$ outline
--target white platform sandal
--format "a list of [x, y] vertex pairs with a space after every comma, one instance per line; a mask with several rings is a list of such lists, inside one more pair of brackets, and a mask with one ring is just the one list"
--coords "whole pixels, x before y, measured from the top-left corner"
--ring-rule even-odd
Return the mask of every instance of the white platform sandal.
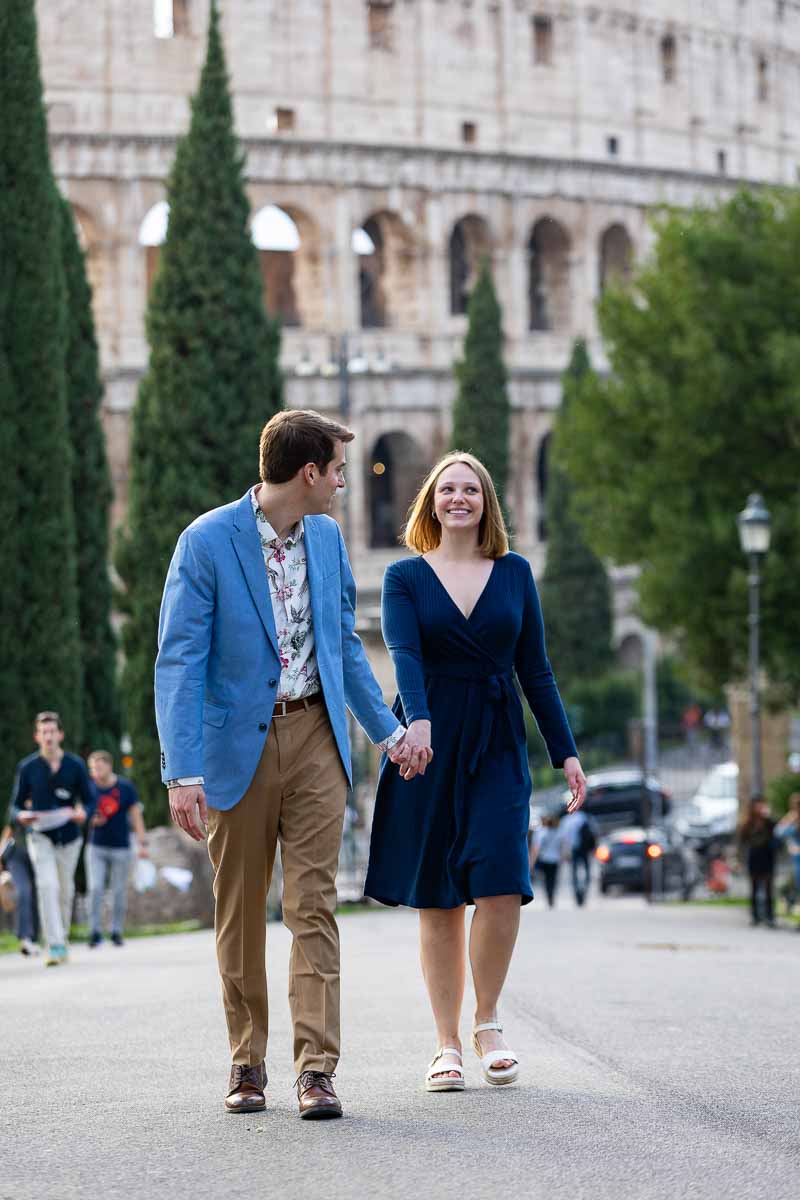
[[[486, 1022], [475, 1026], [472, 1033], [472, 1046], [480, 1062], [483, 1075], [487, 1083], [496, 1086], [501, 1086], [511, 1084], [517, 1079], [519, 1072], [519, 1061], [514, 1051], [507, 1049], [500, 1049], [483, 1052], [477, 1036], [482, 1031], [494, 1030], [503, 1033], [502, 1026], [497, 1022]], [[491, 1064], [504, 1059], [513, 1060], [512, 1066], [500, 1069], [494, 1068]]]
[[[454, 1047], [441, 1047], [431, 1062], [425, 1078], [426, 1090], [430, 1092], [451, 1091], [463, 1091], [465, 1087], [465, 1081], [462, 1060], [462, 1054]], [[452, 1077], [444, 1072], [458, 1072], [458, 1078]]]

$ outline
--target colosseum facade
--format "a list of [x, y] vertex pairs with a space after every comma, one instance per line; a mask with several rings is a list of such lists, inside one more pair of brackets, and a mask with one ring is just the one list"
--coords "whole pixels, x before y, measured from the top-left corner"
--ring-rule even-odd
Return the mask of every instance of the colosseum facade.
[[[519, 547], [540, 568], [547, 545], [541, 506], [546, 483], [548, 434], [559, 399], [559, 378], [576, 335], [587, 338], [595, 363], [603, 364], [594, 306], [607, 280], [626, 275], [652, 239], [647, 216], [659, 204], [710, 203], [742, 182], [795, 184], [800, 160], [800, 3], [793, 0], [439, 0], [223, 0], [220, 6], [267, 306], [282, 317], [288, 404], [342, 412], [359, 433], [352, 449], [347, 525], [366, 627], [374, 628], [378, 588], [410, 493], [424, 468], [447, 444], [454, 388], [452, 370], [464, 335], [466, 302], [478, 260], [489, 253], [504, 313], [513, 410], [511, 502]], [[130, 415], [148, 353], [143, 324], [148, 288], [166, 224], [165, 183], [204, 56], [208, 0], [109, 0], [92, 6], [71, 0], [41, 0], [38, 10], [54, 169], [77, 214], [87, 250], [106, 385], [105, 416], [119, 519], [125, 509]], [[636, 632], [623, 602], [618, 611], [618, 638]]]

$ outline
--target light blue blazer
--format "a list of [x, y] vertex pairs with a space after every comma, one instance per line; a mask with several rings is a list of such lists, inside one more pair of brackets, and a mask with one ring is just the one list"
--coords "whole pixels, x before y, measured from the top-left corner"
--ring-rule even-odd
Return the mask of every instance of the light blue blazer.
[[[281, 674], [277, 638], [261, 544], [249, 492], [239, 500], [200, 516], [180, 536], [168, 571], [161, 606], [155, 678], [156, 717], [161, 745], [161, 780], [203, 775], [208, 804], [223, 811], [231, 808], [240, 800], [252, 780], [264, 746]], [[351, 782], [351, 761], [346, 719], [346, 704], [374, 744], [383, 740], [397, 728], [397, 719], [386, 705], [355, 630], [355, 585], [339, 526], [328, 515], [303, 518], [316, 654], [324, 698], [344, 770]]]

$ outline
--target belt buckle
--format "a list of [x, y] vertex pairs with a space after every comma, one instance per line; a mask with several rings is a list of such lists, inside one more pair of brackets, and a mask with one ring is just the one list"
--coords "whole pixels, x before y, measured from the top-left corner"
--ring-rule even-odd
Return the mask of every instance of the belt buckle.
[[274, 714], [285, 717], [287, 714], [286, 708], [287, 702], [284, 700], [276, 702], [276, 707], [280, 706], [282, 712]]

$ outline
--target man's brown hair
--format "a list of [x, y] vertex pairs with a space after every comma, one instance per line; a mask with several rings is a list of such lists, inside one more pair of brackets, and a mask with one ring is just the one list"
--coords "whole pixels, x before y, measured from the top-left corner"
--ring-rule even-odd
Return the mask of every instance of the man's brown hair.
[[323, 476], [334, 455], [336, 440], [345, 443], [352, 441], [355, 435], [348, 428], [312, 410], [284, 410], [272, 417], [262, 431], [260, 441], [260, 476], [262, 481], [272, 484], [281, 484], [290, 481], [307, 463], [315, 463]]
[[34, 731], [36, 731], [41, 724], [50, 722], [55, 723], [60, 731], [63, 731], [63, 725], [60, 715], [55, 711], [49, 710], [45, 710], [36, 714], [34, 721]]
[[100, 749], [91, 752], [88, 756], [87, 763], [91, 765], [93, 760], [103, 761], [113, 768], [114, 760], [112, 754], [106, 750]]

